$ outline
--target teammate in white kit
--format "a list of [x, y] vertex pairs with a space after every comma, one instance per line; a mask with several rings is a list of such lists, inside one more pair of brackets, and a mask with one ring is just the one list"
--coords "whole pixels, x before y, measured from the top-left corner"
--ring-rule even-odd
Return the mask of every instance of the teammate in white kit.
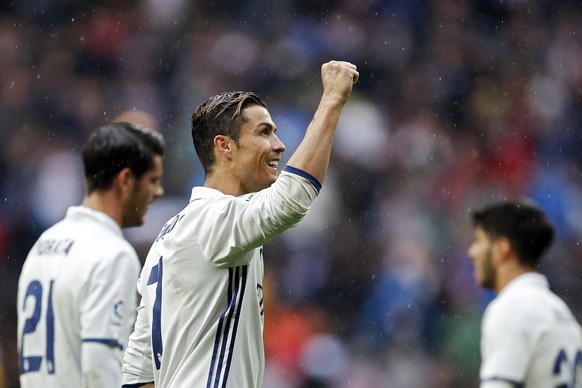
[[550, 244], [553, 237], [553, 228], [542, 211], [528, 201], [498, 202], [472, 213], [472, 218], [475, 228], [474, 240], [468, 251], [474, 263], [476, 279], [481, 286], [495, 290], [497, 296], [486, 309], [482, 322], [480, 386], [486, 388], [524, 387], [533, 388], [563, 387], [567, 388], [582, 387], [582, 329], [565, 303], [549, 289], [547, 278], [537, 271], [539, 259]]
[[135, 250], [123, 237], [121, 228], [142, 225], [148, 205], [164, 193], [161, 183], [164, 142], [161, 134], [137, 125], [124, 122], [104, 126], [94, 131], [83, 146], [82, 154], [87, 188], [87, 193], [81, 205], [69, 208], [64, 219], [44, 232], [31, 250], [25, 262], [19, 279], [18, 300], [18, 341], [21, 388], [36, 387], [119, 387], [121, 383], [121, 363], [124, 351], [135, 320], [137, 301], [135, 286], [141, 266]]
[[135, 328], [124, 358], [123, 369], [124, 387], [136, 387], [155, 382], [155, 387], [261, 387], [264, 371], [263, 324], [263, 268], [262, 245], [299, 222], [306, 213], [318, 193], [327, 171], [333, 139], [340, 114], [358, 78], [356, 67], [348, 62], [332, 61], [322, 66], [323, 96], [303, 140], [278, 178], [277, 166], [285, 147], [276, 135], [276, 126], [262, 101], [255, 94], [248, 92], [224, 93], [211, 98], [197, 108], [192, 117], [192, 134], [195, 148], [206, 173], [205, 186], [193, 188], [189, 204], [165, 225], [151, 248], [142, 271], [139, 285], [142, 296]]

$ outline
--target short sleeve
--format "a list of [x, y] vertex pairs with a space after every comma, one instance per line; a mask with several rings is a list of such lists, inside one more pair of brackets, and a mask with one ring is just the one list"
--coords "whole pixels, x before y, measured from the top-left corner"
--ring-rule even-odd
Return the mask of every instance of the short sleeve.
[[127, 344], [129, 334], [133, 327], [137, 302], [137, 295], [135, 287], [136, 281], [139, 275], [140, 264], [135, 252], [127, 249], [120, 251], [116, 254], [109, 257], [105, 257], [95, 265], [85, 286], [84, 293], [80, 298], [81, 324], [81, 338], [83, 342], [92, 342], [103, 343], [124, 350]]
[[506, 382], [512, 384], [521, 384], [524, 380], [531, 351], [531, 334], [528, 329], [529, 325], [524, 320], [525, 315], [516, 310], [516, 306], [509, 308], [508, 304], [498, 305], [493, 304], [486, 310], [483, 320], [481, 346], [482, 361], [480, 375], [482, 386], [488, 382]]

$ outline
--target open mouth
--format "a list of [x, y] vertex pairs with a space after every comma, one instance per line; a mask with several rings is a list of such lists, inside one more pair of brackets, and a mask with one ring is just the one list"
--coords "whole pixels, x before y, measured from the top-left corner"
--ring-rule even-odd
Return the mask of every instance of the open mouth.
[[266, 163], [271, 167], [276, 169], [278, 167], [279, 161], [277, 160], [271, 160]]

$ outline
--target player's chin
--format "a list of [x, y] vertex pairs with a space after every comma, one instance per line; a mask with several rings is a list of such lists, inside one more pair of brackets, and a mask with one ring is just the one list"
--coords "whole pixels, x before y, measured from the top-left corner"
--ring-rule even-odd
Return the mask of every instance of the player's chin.
[[492, 284], [489, 278], [487, 277], [483, 274], [475, 274], [476, 282], [480, 287], [485, 288], [491, 288]]
[[272, 169], [273, 168], [269, 168], [266, 173], [261, 176], [260, 180], [264, 186], [268, 187], [273, 184], [276, 180], [278, 176], [278, 175], [277, 171]]
[[145, 221], [143, 218], [138, 218], [140, 219], [133, 219], [128, 222], [123, 226], [127, 228], [130, 227], [139, 227], [143, 225], [144, 225]]
[[475, 280], [475, 282], [481, 286], [482, 286], [483, 281], [483, 277], [482, 276], [476, 268], [473, 273], [473, 276]]
[[145, 221], [145, 216], [147, 211], [147, 207], [141, 211], [137, 211], [133, 216], [128, 219], [126, 223], [126, 227], [138, 227], [144, 225]]
[[271, 184], [275, 182], [279, 175], [279, 174], [277, 169], [272, 169], [271, 168], [270, 173]]
[[141, 226], [145, 224], [145, 214], [143, 214], [136, 222], [136, 226]]
[[140, 215], [138, 220], [139, 224], [138, 226], [141, 226], [145, 224], [146, 215], [148, 210], [147, 206], [142, 213]]

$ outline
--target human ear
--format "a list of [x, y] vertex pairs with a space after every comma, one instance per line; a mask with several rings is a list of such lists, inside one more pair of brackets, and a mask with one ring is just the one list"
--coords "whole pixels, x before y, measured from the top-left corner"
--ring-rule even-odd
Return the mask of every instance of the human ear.
[[214, 139], [214, 147], [218, 153], [223, 155], [230, 159], [232, 154], [232, 147], [231, 140], [229, 137], [222, 135], [217, 135]]
[[126, 167], [121, 170], [117, 175], [115, 179], [115, 183], [118, 189], [122, 192], [123, 192], [127, 191], [129, 187], [133, 184], [134, 176], [130, 168]]
[[494, 251], [496, 252], [497, 256], [501, 258], [501, 260], [505, 260], [512, 255], [512, 247], [510, 241], [505, 237], [500, 237], [495, 240], [494, 245]]

